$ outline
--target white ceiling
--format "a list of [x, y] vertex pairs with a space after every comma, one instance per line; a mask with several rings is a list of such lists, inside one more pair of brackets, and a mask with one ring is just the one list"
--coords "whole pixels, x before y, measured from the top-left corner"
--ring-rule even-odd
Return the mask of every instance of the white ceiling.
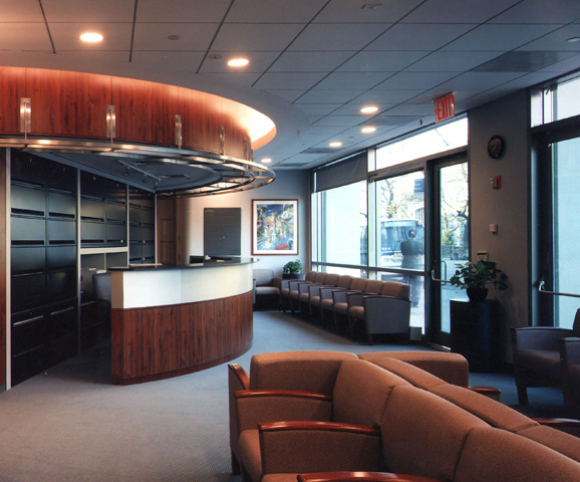
[[[567, 42], [569, 38], [580, 37], [580, 0], [0, 0], [0, 64], [67, 69], [148, 79], [217, 92], [253, 106], [271, 116], [279, 128], [276, 140], [255, 152], [255, 161], [271, 156], [273, 169], [306, 169], [433, 123], [433, 98], [455, 91], [458, 113], [520, 89], [580, 68], [580, 42]], [[97, 29], [106, 39], [94, 47], [79, 42], [80, 33]], [[251, 61], [248, 67], [234, 71], [225, 64], [229, 58], [243, 55]], [[363, 116], [359, 107], [372, 103], [381, 107], [377, 116]], [[361, 126], [376, 124], [377, 131], [371, 135], [360, 133]], [[342, 140], [342, 149], [328, 150], [329, 141]]]

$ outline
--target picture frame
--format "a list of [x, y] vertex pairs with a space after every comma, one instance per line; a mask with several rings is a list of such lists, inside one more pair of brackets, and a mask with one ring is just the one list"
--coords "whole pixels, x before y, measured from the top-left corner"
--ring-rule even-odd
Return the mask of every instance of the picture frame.
[[253, 199], [252, 204], [252, 255], [298, 255], [298, 199]]

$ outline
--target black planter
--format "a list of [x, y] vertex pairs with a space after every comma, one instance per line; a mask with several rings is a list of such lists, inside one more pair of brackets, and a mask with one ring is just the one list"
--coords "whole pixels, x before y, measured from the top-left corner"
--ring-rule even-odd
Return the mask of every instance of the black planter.
[[468, 298], [472, 301], [480, 302], [485, 301], [486, 297], [487, 299], [488, 289], [486, 288], [467, 288], [466, 290]]
[[283, 273], [283, 279], [298, 279], [300, 280], [305, 278], [305, 273]]

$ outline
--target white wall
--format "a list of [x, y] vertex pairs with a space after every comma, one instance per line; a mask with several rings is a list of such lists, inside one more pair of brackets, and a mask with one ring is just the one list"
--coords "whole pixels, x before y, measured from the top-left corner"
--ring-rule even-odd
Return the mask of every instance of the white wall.
[[[490, 298], [498, 299], [501, 304], [501, 318], [495, 321], [501, 325], [501, 352], [505, 361], [511, 361], [511, 351], [509, 326], [528, 326], [529, 314], [529, 289], [528, 285], [529, 259], [528, 227], [529, 213], [529, 180], [530, 176], [528, 134], [528, 103], [525, 90], [473, 110], [469, 112], [470, 150], [470, 162], [471, 260], [475, 259], [478, 250], [489, 251], [489, 259], [498, 263], [498, 267], [508, 275], [510, 287], [506, 292], [499, 292], [490, 287]], [[487, 155], [487, 142], [494, 135], [500, 135], [506, 140], [506, 152], [500, 160], [494, 160]], [[492, 189], [490, 183], [491, 176], [501, 176], [501, 189]], [[489, 232], [489, 224], [498, 224], [498, 234]]]
[[292, 260], [297, 259], [301, 260], [305, 270], [308, 270], [310, 261], [310, 232], [309, 228], [310, 206], [310, 190], [309, 173], [305, 171], [291, 171], [281, 170], [276, 172], [276, 180], [264, 187], [239, 193], [180, 199], [177, 202], [177, 247], [178, 263], [186, 261], [190, 255], [202, 255], [204, 251], [203, 246], [203, 232], [204, 208], [242, 207], [242, 257], [251, 257], [252, 239], [251, 229], [252, 223], [252, 199], [298, 199], [299, 224], [298, 241], [298, 256], [263, 255], [257, 256], [260, 260], [254, 267], [259, 268], [273, 268], [275, 276], [281, 276], [283, 265]]

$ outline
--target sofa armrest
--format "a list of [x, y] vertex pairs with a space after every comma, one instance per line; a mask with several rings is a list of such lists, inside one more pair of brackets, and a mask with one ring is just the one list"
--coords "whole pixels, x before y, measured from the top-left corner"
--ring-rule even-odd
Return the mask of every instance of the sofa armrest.
[[333, 289], [337, 288], [333, 285], [317, 284], [310, 284], [308, 287], [308, 292], [310, 297], [315, 296], [321, 296], [321, 294], [322, 290], [327, 289]]
[[381, 295], [369, 295], [364, 297], [363, 301], [364, 307], [364, 316], [367, 334], [382, 333], [408, 333], [410, 323], [411, 301], [407, 299]]
[[519, 327], [521, 328], [512, 327], [511, 331], [512, 335], [512, 339], [514, 346], [514, 356], [517, 357], [518, 350], [559, 350], [559, 343], [562, 338], [573, 336], [573, 330], [565, 329], [554, 327], [534, 326], [536, 327]]
[[550, 427], [555, 429], [575, 436], [580, 438], [580, 420], [573, 419], [557, 418], [533, 418], [533, 420], [541, 425]]
[[562, 357], [565, 361], [567, 366], [570, 365], [580, 365], [580, 337], [572, 337], [566, 337], [561, 340], [561, 349]]
[[272, 281], [272, 285], [280, 290], [282, 289], [283, 285], [283, 281], [287, 281], [280, 278], [273, 278]]
[[322, 473], [298, 474], [298, 482], [440, 482], [440, 479], [436, 479], [432, 478], [413, 475], [399, 474], [380, 472], [326, 472]]
[[347, 294], [347, 300], [349, 307], [354, 306], [363, 306], [364, 302], [364, 299], [369, 295], [368, 293], [360, 292], [351, 292]]
[[230, 376], [230, 388], [232, 392], [238, 390], [248, 390], [250, 387], [250, 381], [249, 377], [247, 373], [238, 363], [233, 363], [228, 365]]
[[336, 291], [348, 291], [346, 288], [332, 287], [325, 286], [320, 288], [320, 295], [321, 299], [333, 299], [333, 293]]
[[293, 421], [300, 420], [330, 421], [332, 416], [332, 400], [330, 396], [314, 393], [289, 390], [244, 390], [234, 392], [237, 418], [237, 431], [240, 435], [243, 430], [256, 429], [259, 423], [272, 422], [283, 420]]
[[263, 475], [270, 473], [290, 473], [295, 474], [317, 472], [352, 470], [377, 471], [380, 463], [381, 453], [380, 430], [363, 426], [330, 422], [276, 422], [259, 424], [259, 430]]
[[501, 390], [494, 387], [477, 386], [473, 386], [468, 388], [470, 390], [485, 396], [499, 402], [501, 394]]
[[348, 295], [354, 293], [361, 293], [360, 291], [352, 290], [335, 290], [333, 291], [332, 292], [333, 302], [336, 303], [347, 303], [348, 299]]

